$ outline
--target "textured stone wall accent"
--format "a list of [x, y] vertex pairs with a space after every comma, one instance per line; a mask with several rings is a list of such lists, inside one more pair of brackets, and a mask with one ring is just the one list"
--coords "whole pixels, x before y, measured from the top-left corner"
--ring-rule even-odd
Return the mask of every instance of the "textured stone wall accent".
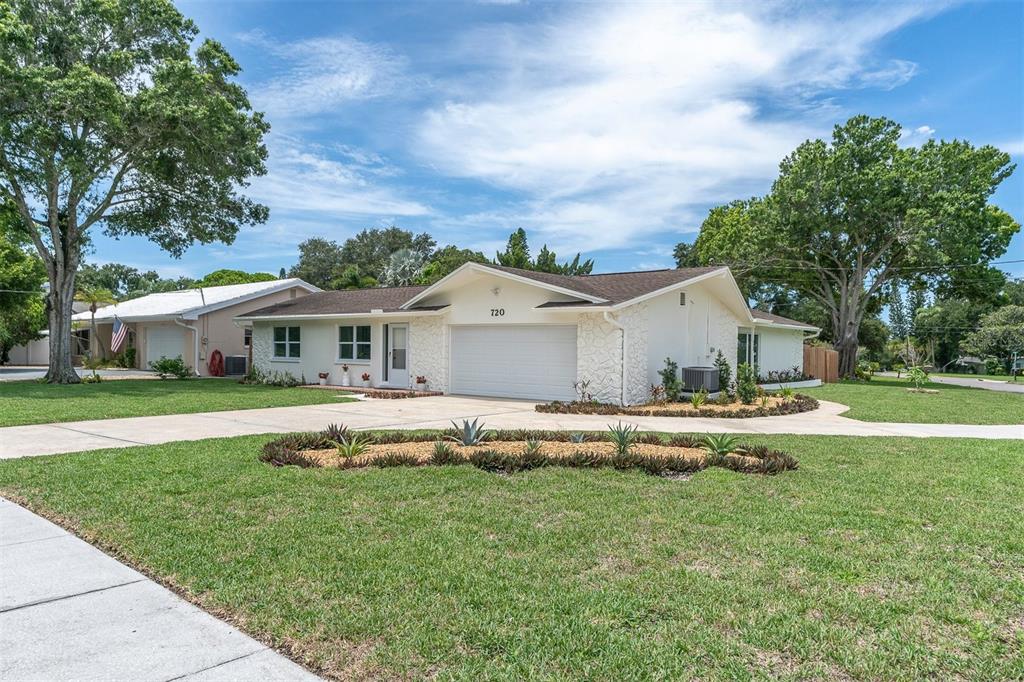
[[736, 374], [737, 360], [737, 339], [740, 322], [730, 311], [723, 306], [715, 306], [712, 312], [711, 329], [711, 345], [717, 350], [712, 356], [712, 363], [717, 354], [719, 348], [727, 359], [734, 379]]
[[622, 358], [621, 331], [603, 319], [601, 314], [580, 314], [577, 326], [577, 379], [590, 381], [589, 390], [600, 402], [619, 403], [621, 398], [621, 362]]
[[414, 383], [417, 375], [427, 376], [429, 390], [448, 392], [449, 345], [447, 316], [410, 317], [409, 326], [410, 368], [410, 381]]
[[645, 303], [639, 303], [623, 310], [616, 318], [626, 328], [626, 382], [624, 399], [627, 405], [641, 404], [649, 399], [648, 368], [649, 306]]
[[270, 360], [272, 352], [272, 327], [271, 323], [257, 321], [253, 323], [252, 346], [252, 360], [253, 366], [265, 372], [271, 372]]

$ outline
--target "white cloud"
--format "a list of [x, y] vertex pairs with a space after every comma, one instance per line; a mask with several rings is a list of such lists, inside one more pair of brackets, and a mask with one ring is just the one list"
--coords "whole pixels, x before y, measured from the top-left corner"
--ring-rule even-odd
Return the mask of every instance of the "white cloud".
[[912, 78], [917, 68], [911, 61], [874, 59], [872, 52], [879, 39], [938, 7], [892, 4], [796, 8], [786, 5], [737, 5], [632, 3], [618, 6], [574, 6], [565, 13], [531, 25], [490, 27], [467, 36], [453, 49], [459, 63], [477, 69], [447, 83], [450, 100], [426, 112], [415, 141], [418, 155], [445, 174], [479, 179], [522, 195], [522, 201], [459, 221], [479, 220], [490, 226], [524, 226], [561, 252], [647, 246], [644, 240], [658, 233], [691, 231], [699, 224], [707, 205], [767, 189], [781, 159], [808, 136], [828, 136], [838, 106], [822, 93], [851, 88], [894, 88]]
[[342, 221], [355, 217], [365, 221], [404, 216], [422, 216], [431, 213], [429, 206], [407, 197], [399, 190], [379, 182], [379, 177], [398, 174], [381, 156], [350, 147], [335, 150], [335, 157], [331, 151], [295, 138], [271, 134], [268, 141], [269, 157], [267, 175], [255, 179], [247, 193], [255, 199], [269, 206], [271, 211], [270, 227], [258, 228], [269, 234], [283, 230], [280, 237], [295, 236], [295, 227], [305, 225], [311, 229], [318, 226], [321, 234], [330, 228], [329, 221]]
[[384, 46], [364, 42], [348, 37], [320, 37], [291, 42], [280, 42], [268, 39], [261, 31], [240, 35], [242, 41], [261, 48], [278, 60], [275, 77], [253, 88], [251, 98], [256, 109], [266, 111], [270, 120], [291, 119], [330, 112], [349, 102], [372, 99], [394, 93], [405, 77], [405, 60]]

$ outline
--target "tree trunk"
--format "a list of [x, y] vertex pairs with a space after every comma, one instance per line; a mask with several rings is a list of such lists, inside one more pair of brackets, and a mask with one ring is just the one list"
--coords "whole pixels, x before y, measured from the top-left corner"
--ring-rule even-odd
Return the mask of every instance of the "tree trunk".
[[840, 311], [840, 324], [835, 334], [834, 349], [839, 352], [838, 373], [841, 378], [856, 379], [857, 354], [859, 346], [858, 334], [860, 325], [856, 317], [849, 319], [847, 311]]
[[75, 269], [55, 268], [50, 274], [49, 311], [49, 364], [46, 381], [52, 384], [80, 383], [80, 378], [72, 365], [71, 341]]

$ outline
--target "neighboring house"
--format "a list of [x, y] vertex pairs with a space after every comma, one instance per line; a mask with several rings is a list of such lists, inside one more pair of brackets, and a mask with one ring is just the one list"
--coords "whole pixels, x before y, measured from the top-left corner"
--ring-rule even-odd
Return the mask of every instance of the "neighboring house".
[[[163, 357], [182, 357], [185, 363], [203, 375], [209, 375], [207, 364], [215, 349], [225, 356], [249, 356], [249, 330], [235, 323], [234, 318], [249, 311], [269, 305], [292, 301], [321, 289], [295, 278], [254, 283], [189, 289], [148, 295], [99, 309], [95, 314], [99, 344], [88, 341], [94, 351], [109, 356], [114, 319], [118, 318], [129, 327], [127, 346], [136, 349], [136, 367], [148, 370], [150, 363]], [[91, 314], [86, 311], [72, 315], [79, 329], [89, 329]]]
[[802, 343], [805, 332], [818, 332], [816, 327], [750, 310], [727, 267], [713, 267], [575, 276], [565, 276], [469, 262], [433, 285], [324, 292], [252, 311], [236, 319], [253, 327], [253, 364], [266, 371], [286, 371], [313, 381], [319, 372], [328, 372], [330, 384], [343, 384], [342, 367], [347, 364], [352, 385], [359, 385], [365, 371], [374, 386], [408, 388], [418, 375], [426, 376], [430, 389], [456, 394], [535, 399], [574, 399], [576, 381], [589, 381], [589, 391], [600, 401], [632, 404], [646, 401], [667, 356], [682, 366], [711, 366], [720, 349], [734, 369], [738, 360], [755, 362], [761, 372], [802, 367]]
[[[10, 365], [47, 365], [49, 361], [49, 330], [40, 330], [41, 337], [24, 345], [15, 346], [9, 351]], [[74, 355], [80, 355], [80, 349], [83, 344], [88, 347], [88, 330], [75, 330], [72, 350]], [[75, 300], [72, 304], [73, 314], [87, 310], [91, 304]], [[100, 308], [107, 304], [100, 304]]]

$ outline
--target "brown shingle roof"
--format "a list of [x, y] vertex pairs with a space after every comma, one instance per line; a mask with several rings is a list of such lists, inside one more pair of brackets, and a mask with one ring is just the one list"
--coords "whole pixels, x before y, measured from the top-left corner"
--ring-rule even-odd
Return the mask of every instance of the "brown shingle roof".
[[249, 312], [243, 317], [254, 316], [290, 316], [367, 313], [376, 309], [394, 311], [411, 298], [429, 287], [423, 286], [372, 288], [351, 290], [325, 291], [304, 296]]
[[755, 309], [751, 309], [751, 314], [754, 318], [776, 323], [802, 326], [817, 329], [817, 327], [813, 325], [788, 318], [764, 311]]
[[[531, 271], [485, 263], [486, 268], [515, 275], [597, 299], [599, 303], [575, 302], [552, 302], [541, 307], [560, 307], [568, 305], [612, 305], [625, 302], [719, 269], [719, 267], [707, 267], [612, 273], [577, 276], [571, 276]], [[245, 316], [291, 316], [368, 313], [372, 310], [396, 311], [405, 303], [430, 287], [422, 286], [410, 286], [321, 292], [250, 312]], [[410, 310], [430, 310], [438, 307], [415, 306]]]

